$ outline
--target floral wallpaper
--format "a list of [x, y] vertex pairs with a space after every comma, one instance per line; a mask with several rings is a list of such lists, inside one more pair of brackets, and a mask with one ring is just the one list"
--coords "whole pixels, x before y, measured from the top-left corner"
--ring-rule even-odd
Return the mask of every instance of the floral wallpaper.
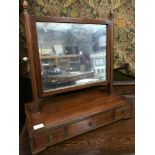
[[[127, 74], [130, 74], [134, 76], [135, 72], [135, 0], [28, 0], [29, 4], [29, 10], [31, 14], [45, 16], [49, 15], [47, 16], [63, 17], [61, 16], [68, 17], [83, 17], [101, 19], [107, 19], [109, 18], [110, 10], [111, 8], [113, 17], [114, 23], [114, 57], [113, 55], [114, 61], [114, 68], [118, 68], [125, 64], [128, 64], [128, 69]], [[23, 22], [21, 18], [20, 31], [21, 37], [22, 38], [24, 43], [24, 35]], [[23, 0], [20, 0], [20, 5], [22, 1]]]

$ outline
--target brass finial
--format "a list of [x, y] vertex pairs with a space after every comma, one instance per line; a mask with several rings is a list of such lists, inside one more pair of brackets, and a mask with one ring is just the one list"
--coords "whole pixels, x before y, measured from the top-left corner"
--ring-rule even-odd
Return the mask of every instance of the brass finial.
[[24, 13], [28, 13], [28, 8], [29, 6], [27, 0], [24, 0], [23, 3]]

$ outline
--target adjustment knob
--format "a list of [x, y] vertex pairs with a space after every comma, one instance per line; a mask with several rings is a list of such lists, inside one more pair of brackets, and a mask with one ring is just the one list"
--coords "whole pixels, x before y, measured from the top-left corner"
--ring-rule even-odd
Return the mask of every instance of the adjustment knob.
[[26, 62], [28, 61], [28, 58], [27, 57], [23, 57], [22, 60]]

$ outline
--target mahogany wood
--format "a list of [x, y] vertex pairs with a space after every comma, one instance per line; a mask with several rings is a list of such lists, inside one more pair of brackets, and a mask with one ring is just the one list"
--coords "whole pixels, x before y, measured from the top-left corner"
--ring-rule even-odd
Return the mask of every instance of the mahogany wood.
[[[33, 40], [33, 52], [35, 56], [34, 59], [35, 62], [35, 66], [34, 66], [36, 70], [37, 82], [39, 95], [40, 97], [44, 97], [47, 96], [64, 92], [72, 91], [74, 90], [86, 88], [90, 87], [104, 84], [109, 86], [109, 92], [112, 92], [113, 90], [113, 82], [112, 84], [113, 78], [113, 59], [112, 55], [113, 45], [113, 21], [109, 20], [100, 20], [81, 18], [68, 18], [56, 17], [52, 17], [44, 16], [46, 17], [40, 16], [35, 16], [31, 15], [31, 21], [32, 35], [31, 33]], [[47, 92], [43, 92], [42, 80], [41, 73], [41, 69], [39, 53], [38, 42], [37, 37], [36, 22], [51, 22], [72, 23], [91, 24], [103, 24], [107, 25], [107, 55], [106, 59], [107, 73], [107, 80], [90, 84], [82, 85], [84, 86], [78, 86], [67, 88], [63, 88], [59, 90], [56, 90]]]
[[[75, 137], [68, 140], [49, 147], [49, 148], [39, 153], [39, 155], [47, 155], [51, 154], [58, 155], [97, 155], [95, 154], [102, 155], [125, 155], [123, 154], [130, 155], [134, 155], [135, 141], [135, 131], [134, 126], [135, 128], [134, 113], [134, 99], [135, 98], [128, 94], [127, 98], [131, 100], [133, 104], [132, 114], [133, 118], [129, 119], [121, 120], [111, 124], [102, 127], [92, 131]], [[27, 128], [28, 123], [26, 122], [24, 126], [20, 135], [20, 154], [23, 155], [31, 155], [31, 151], [29, 145], [29, 139], [28, 135]]]
[[46, 132], [42, 134], [36, 135], [34, 135], [34, 138], [35, 146], [40, 147], [40, 146], [44, 146], [46, 144], [51, 144], [49, 145], [56, 143], [56, 142], [60, 142], [60, 141], [64, 140], [65, 136], [64, 132], [64, 128], [59, 128], [57, 129], [56, 129], [52, 131]]
[[114, 114], [113, 110], [108, 110], [110, 111], [107, 111], [103, 113], [97, 114], [94, 118], [94, 124], [91, 125], [100, 126], [100, 124], [106, 125], [107, 124], [111, 123], [112, 122], [114, 118]]
[[108, 32], [108, 37], [110, 40], [108, 42], [108, 46], [109, 50], [106, 51], [110, 52], [109, 57], [109, 63], [110, 61], [109, 66], [109, 74], [107, 75], [111, 76], [109, 78], [110, 82], [109, 80], [109, 92], [112, 93], [113, 91], [113, 49], [114, 45], [113, 44], [114, 41], [113, 36], [114, 36], [113, 31], [113, 22], [111, 22], [108, 28], [109, 29]]
[[114, 88], [114, 92], [118, 93], [116, 94], [125, 95], [130, 95], [135, 94], [135, 82], [133, 81], [115, 81], [113, 86]]
[[[39, 153], [38, 155], [134, 155], [135, 150], [135, 140], [134, 135], [135, 137], [134, 128], [135, 123], [133, 118], [129, 119], [127, 119], [118, 121], [114, 123], [107, 125], [92, 131], [86, 133], [75, 137], [68, 140], [49, 147], [45, 150]], [[22, 130], [22, 134], [20, 140], [20, 154], [23, 155], [32, 155], [31, 152], [29, 145], [29, 139], [27, 129], [27, 122]]]
[[[112, 55], [113, 47], [113, 22], [110, 20], [101, 21], [103, 20], [80, 19], [66, 18], [41, 17], [35, 16], [30, 16], [28, 13], [28, 3], [24, 0], [23, 6], [24, 8], [25, 30], [26, 30], [28, 48], [31, 71], [32, 84], [33, 92], [33, 102], [25, 106], [25, 110], [27, 119], [29, 134], [31, 149], [33, 154], [36, 154], [50, 146], [63, 141], [71, 138], [75, 136], [95, 129], [110, 123], [123, 119], [130, 118], [132, 115], [132, 106], [130, 102], [126, 99], [120, 96], [113, 93], [113, 53]], [[39, 53], [37, 39], [36, 22], [40, 21], [49, 22], [51, 21], [56, 22], [72, 23], [99, 24], [107, 24], [107, 58], [106, 62], [107, 70], [107, 80], [86, 85], [67, 88], [49, 92], [43, 92], [41, 75], [41, 71]], [[40, 124], [44, 125], [42, 128], [34, 130], [34, 126]], [[109, 92], [105, 92], [105, 86], [109, 88]]]
[[[130, 118], [132, 113], [132, 107], [131, 102], [124, 98], [115, 94], [104, 93], [100, 90], [96, 88], [97, 89], [89, 89], [66, 94], [61, 94], [51, 97], [54, 99], [48, 99], [41, 103], [47, 105], [42, 107], [40, 113], [34, 114], [30, 113], [28, 104], [26, 107], [26, 114], [30, 117], [28, 117], [29, 126], [29, 130], [31, 133], [30, 139], [32, 152], [35, 154], [45, 149], [49, 146], [68, 139], [75, 136], [97, 128], [113, 122], [117, 121], [121, 119]], [[45, 124], [43, 128], [37, 130], [33, 130], [33, 126], [41, 123]], [[53, 138], [52, 142], [47, 141], [51, 135]]]
[[24, 0], [23, 3], [24, 13], [25, 29], [27, 41], [28, 53], [29, 57], [30, 71], [32, 86], [32, 91], [34, 103], [33, 101], [32, 106], [32, 111], [35, 112], [39, 112], [39, 104], [38, 93], [38, 89], [37, 82], [35, 74], [36, 74], [36, 69], [34, 64], [33, 45], [32, 33], [31, 26], [31, 21], [30, 17], [31, 18], [29, 14], [28, 13], [28, 4], [26, 0]]
[[[33, 113], [34, 112], [39, 112], [40, 98], [41, 97], [43, 97], [56, 94], [74, 90], [81, 89], [94, 86], [105, 84], [105, 85], [109, 84], [109, 92], [112, 92], [113, 88], [113, 83], [112, 85], [113, 77], [113, 60], [112, 56], [113, 44], [113, 22], [110, 20], [96, 20], [81, 18], [66, 18], [56, 17], [58, 18], [52, 17], [34, 16], [28, 14], [28, 4], [26, 0], [23, 1], [24, 13], [25, 27], [27, 39], [28, 51], [30, 63], [31, 73], [33, 94], [34, 100], [32, 108]], [[106, 81], [98, 82], [81, 86], [77, 86], [70, 88], [66, 88], [58, 90], [47, 92], [43, 92], [42, 82], [41, 75], [41, 70], [39, 54], [38, 44], [36, 26], [36, 22], [54, 22], [73, 23], [92, 24], [106, 24], [107, 26], [107, 58], [106, 62], [107, 70], [107, 79]]]

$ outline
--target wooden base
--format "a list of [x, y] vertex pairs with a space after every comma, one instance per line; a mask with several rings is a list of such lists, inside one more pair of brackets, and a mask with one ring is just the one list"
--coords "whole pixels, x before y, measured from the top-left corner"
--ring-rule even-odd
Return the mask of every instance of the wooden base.
[[[81, 134], [86, 132], [92, 130], [119, 120], [131, 117], [132, 113], [132, 104], [126, 99], [122, 97], [115, 94], [110, 94], [106, 93], [101, 90], [97, 89], [88, 89], [85, 90], [54, 96], [50, 98], [43, 101], [42, 106], [40, 113], [35, 114], [31, 113], [30, 106], [26, 104], [25, 108], [28, 124], [29, 134], [31, 146], [31, 150], [33, 154], [35, 154], [47, 148], [47, 147], [55, 144], [70, 138]], [[45, 125], [41, 128], [36, 130], [32, 127], [39, 124]]]

